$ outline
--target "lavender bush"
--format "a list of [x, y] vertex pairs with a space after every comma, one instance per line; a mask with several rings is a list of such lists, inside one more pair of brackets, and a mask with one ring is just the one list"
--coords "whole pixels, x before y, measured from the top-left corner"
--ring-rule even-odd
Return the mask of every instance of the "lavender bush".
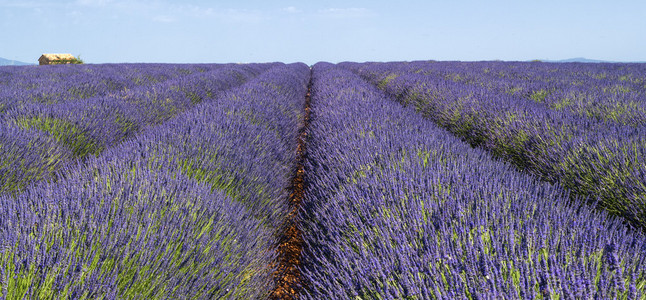
[[[431, 67], [421, 67], [414, 71], [429, 75], [433, 74], [441, 76], [445, 79], [465, 84], [486, 87], [490, 92], [509, 94], [522, 99], [542, 103], [551, 109], [564, 111], [574, 115], [604, 122], [635, 126], [642, 126], [646, 124], [646, 67], [642, 64], [597, 64], [575, 63], [558, 64], [546, 63], [492, 62], [461, 63], [457, 62], [434, 62]], [[413, 64], [420, 66], [418, 62]]]
[[72, 101], [78, 99], [93, 97], [105, 96], [133, 89], [152, 85], [194, 74], [213, 71], [226, 66], [230, 67], [235, 65], [213, 64], [196, 65], [164, 64], [105, 64], [103, 65], [79, 65], [71, 66], [67, 65], [22, 67], [4, 66], [0, 68], [0, 103], [15, 105], [27, 102], [48, 104]]
[[[274, 65], [262, 64], [260, 65], [240, 65], [222, 66], [208, 72], [202, 72], [152, 85], [124, 91], [114, 95], [88, 98], [51, 104], [45, 104], [26, 102], [9, 110], [0, 117], [0, 123], [8, 128], [13, 127], [25, 134], [25, 139], [29, 139], [29, 131], [38, 131], [48, 135], [59, 144], [58, 148], [67, 148], [73, 155], [56, 162], [48, 162], [51, 167], [47, 167], [42, 171], [34, 171], [29, 168], [40, 167], [27, 164], [12, 169], [8, 167], [21, 161], [38, 162], [48, 159], [38, 147], [43, 146], [29, 142], [17, 144], [9, 140], [0, 140], [0, 143], [8, 143], [3, 147], [16, 155], [0, 158], [7, 163], [0, 165], [3, 172], [25, 179], [13, 184], [7, 184], [0, 192], [16, 192], [22, 190], [28, 183], [43, 179], [51, 180], [59, 169], [70, 161], [77, 158], [82, 159], [89, 155], [97, 155], [106, 148], [113, 146], [130, 137], [148, 126], [159, 124], [205, 100], [211, 100], [223, 91], [239, 85]], [[101, 70], [101, 66], [96, 66], [95, 71]], [[169, 68], [168, 73], [176, 72]], [[17, 148], [20, 144], [23, 148]]]
[[586, 117], [564, 110], [554, 110], [544, 103], [522, 99], [506, 93], [497, 93], [476, 84], [467, 84], [448, 79], [434, 71], [434, 63], [418, 62], [416, 63], [368, 64], [364, 65], [349, 63], [343, 65], [365, 77], [405, 104], [410, 105], [435, 122], [475, 146], [483, 147], [496, 155], [512, 162], [519, 168], [537, 175], [550, 182], [557, 182], [578, 194], [587, 197], [592, 201], [600, 200], [599, 205], [612, 214], [623, 218], [630, 225], [646, 229], [646, 163], [646, 135], [644, 126], [627, 125]]
[[85, 161], [79, 161], [61, 171], [58, 183], [42, 182], [15, 197], [1, 196], [0, 201], [0, 289], [6, 298], [137, 298], [256, 299], [266, 297], [273, 284], [274, 247], [277, 242], [277, 229], [286, 212], [287, 189], [294, 162], [298, 122], [301, 116], [309, 70], [304, 64], [283, 65], [279, 64], [259, 77], [171, 119], [163, 124], [145, 129], [140, 135]]
[[471, 147], [417, 114], [411, 108], [403, 108], [356, 75], [331, 65], [321, 63], [314, 66], [312, 101], [312, 119], [309, 132], [306, 171], [307, 190], [301, 216], [305, 243], [302, 270], [305, 280], [305, 299], [591, 299], [641, 299], [646, 291], [646, 237], [601, 213], [595, 212], [576, 197], [568, 197], [567, 191], [518, 172], [509, 164], [491, 159], [486, 152]]
[[[23, 130], [10, 126], [5, 125], [0, 123], [0, 191], [13, 191], [18, 190], [27, 185], [36, 181], [49, 178], [51, 174], [62, 168], [73, 156], [69, 148], [62, 146], [53, 138], [45, 133], [34, 130]], [[29, 149], [29, 153], [25, 153], [25, 149]]]

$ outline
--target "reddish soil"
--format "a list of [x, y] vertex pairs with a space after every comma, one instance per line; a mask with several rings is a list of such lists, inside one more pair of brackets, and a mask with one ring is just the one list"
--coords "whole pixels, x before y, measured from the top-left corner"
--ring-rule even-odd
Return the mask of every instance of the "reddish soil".
[[271, 294], [270, 299], [297, 299], [299, 294], [299, 287], [302, 286], [301, 276], [298, 266], [300, 265], [303, 242], [301, 231], [297, 223], [297, 216], [304, 194], [304, 163], [305, 159], [307, 130], [310, 118], [310, 102], [311, 80], [306, 94], [305, 109], [305, 114], [300, 129], [297, 148], [297, 166], [296, 173], [292, 180], [291, 192], [289, 198], [290, 211], [285, 222], [281, 236], [280, 243], [277, 248], [278, 256], [278, 266], [274, 276], [277, 284]]

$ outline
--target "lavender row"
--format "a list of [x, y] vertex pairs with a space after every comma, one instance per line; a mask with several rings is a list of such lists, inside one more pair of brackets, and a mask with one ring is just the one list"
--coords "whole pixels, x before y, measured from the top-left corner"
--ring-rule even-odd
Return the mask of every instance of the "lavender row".
[[354, 74], [332, 65], [319, 63], [313, 68], [312, 109], [305, 168], [306, 186], [304, 205], [300, 215], [304, 242], [302, 269], [305, 299], [552, 299], [609, 299], [613, 298], [638, 299], [646, 295], [646, 236], [630, 229], [568, 196], [565, 190], [518, 172], [509, 164], [491, 159], [486, 152], [471, 147], [409, 109], [396, 104], [383, 93]]
[[10, 108], [23, 103], [38, 103], [49, 104], [93, 97], [105, 96], [140, 87], [144, 87], [193, 74], [212, 71], [226, 65], [214, 64], [195, 65], [135, 64], [105, 64], [103, 65], [66, 65], [23, 67], [0, 67], [0, 113]]
[[[32, 103], [25, 103], [6, 112], [0, 119], [0, 126], [10, 129], [0, 135], [0, 149], [0, 172], [4, 175], [0, 181], [0, 192], [18, 192], [33, 181], [54, 179], [54, 174], [63, 166], [76, 159], [98, 154], [105, 149], [133, 136], [145, 127], [161, 123], [203, 101], [210, 101], [223, 91], [241, 84], [273, 66], [271, 63], [258, 65], [235, 65], [221, 67], [211, 72], [199, 73], [154, 85], [131, 90], [112, 96], [96, 97], [47, 105]], [[37, 142], [44, 139], [48, 141]]]
[[[409, 63], [393, 62], [384, 64], [379, 68], [388, 68], [388, 73], [367, 75], [383, 85], [402, 74], [413, 73], [463, 84], [486, 90], [486, 92], [510, 95], [516, 98], [519, 102], [528, 101], [537, 102], [552, 110], [562, 111], [577, 117], [586, 118], [594, 122], [643, 127], [646, 123], [646, 64], [592, 64], [574, 63], [564, 64], [542, 63], [502, 62], [418, 62]], [[344, 63], [360, 69], [371, 68], [369, 64]]]
[[425, 74], [434, 73], [457, 82], [485, 87], [493, 92], [511, 94], [521, 99], [542, 103], [551, 109], [564, 111], [574, 115], [600, 121], [635, 126], [644, 126], [646, 122], [646, 64], [594, 64], [572, 63], [565, 64], [488, 62], [470, 63], [443, 62], [428, 64], [423, 69]]
[[414, 107], [421, 113], [463, 139], [513, 163], [519, 168], [539, 176], [546, 181], [559, 183], [578, 194], [589, 198], [614, 215], [619, 216], [635, 227], [646, 228], [646, 163], [646, 127], [637, 127], [599, 122], [575, 116], [566, 112], [552, 110], [540, 103], [519, 100], [511, 95], [490, 92], [486, 89], [449, 80], [431, 75], [419, 74], [411, 70], [423, 68], [425, 63], [413, 68], [410, 63], [394, 73], [389, 72], [389, 66], [381, 64], [364, 65], [354, 64], [343, 64], [367, 78], [403, 103]]
[[203, 103], [162, 125], [147, 130], [135, 138], [63, 171], [62, 179], [56, 184], [42, 182], [14, 198], [0, 196], [0, 298], [52, 298], [221, 299], [259, 299], [267, 296], [273, 285], [274, 248], [277, 243], [277, 225], [287, 212], [286, 202], [290, 170], [294, 169], [295, 145], [309, 70], [304, 64], [277, 66], [247, 84], [227, 92], [215, 101]]

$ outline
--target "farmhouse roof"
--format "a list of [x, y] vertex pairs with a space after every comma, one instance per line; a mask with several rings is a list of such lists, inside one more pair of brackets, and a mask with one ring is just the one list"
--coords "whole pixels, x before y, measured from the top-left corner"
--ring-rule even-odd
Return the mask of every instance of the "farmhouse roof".
[[40, 65], [58, 64], [61, 63], [71, 63], [75, 61], [75, 57], [73, 55], [69, 54], [42, 54], [40, 58], [38, 60]]
[[76, 58], [71, 54], [53, 54], [49, 53], [51, 54], [42, 54], [41, 58], [44, 58], [51, 61], [54, 60], [72, 60]]

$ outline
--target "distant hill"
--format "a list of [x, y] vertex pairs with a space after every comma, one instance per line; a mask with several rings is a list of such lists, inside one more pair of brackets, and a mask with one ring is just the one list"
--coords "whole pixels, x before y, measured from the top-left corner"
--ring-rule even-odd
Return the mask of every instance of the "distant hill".
[[35, 65], [35, 63], [27, 63], [13, 60], [9, 60], [4, 58], [0, 58], [0, 66], [11, 65], [19, 66], [20, 65]]
[[578, 58], [573, 58], [561, 60], [555, 61], [558, 62], [573, 62], [592, 63], [606, 63], [611, 61], [609, 61], [597, 60], [584, 58], [582, 57], [576, 57]]
[[[576, 58], [572, 58], [560, 60], [545, 60], [541, 59], [539, 60], [543, 62], [564, 63], [572, 62], [589, 63], [615, 63], [615, 61], [609, 61], [599, 60], [589, 59], [582, 57], [578, 57]], [[625, 62], [628, 63], [644, 63], [642, 62]]]

